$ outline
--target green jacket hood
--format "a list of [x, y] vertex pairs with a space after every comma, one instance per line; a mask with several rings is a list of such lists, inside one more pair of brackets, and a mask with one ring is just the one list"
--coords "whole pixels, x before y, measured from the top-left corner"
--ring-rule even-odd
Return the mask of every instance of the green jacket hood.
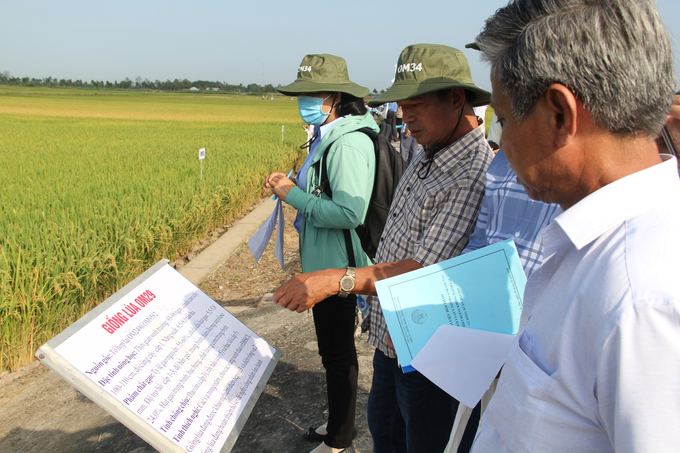
[[371, 114], [367, 112], [365, 115], [351, 115], [344, 117], [344, 119], [333, 126], [323, 138], [317, 149], [313, 160], [313, 164], [319, 161], [327, 147], [345, 134], [352, 132], [365, 127], [369, 127], [378, 134], [380, 130]]

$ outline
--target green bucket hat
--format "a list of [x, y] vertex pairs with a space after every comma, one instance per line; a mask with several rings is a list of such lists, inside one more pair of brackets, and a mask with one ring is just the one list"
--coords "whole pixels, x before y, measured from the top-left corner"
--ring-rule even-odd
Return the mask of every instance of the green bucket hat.
[[391, 87], [384, 93], [367, 103], [370, 107], [376, 107], [385, 103], [399, 101], [416, 97], [427, 93], [450, 88], [462, 88], [474, 93], [475, 97], [472, 101], [473, 107], [490, 104], [490, 93], [477, 87], [473, 82], [467, 60], [463, 53], [459, 50], [448, 46], [432, 44], [416, 44], [407, 47], [403, 50], [398, 60], [395, 81]]
[[276, 89], [284, 95], [294, 96], [300, 93], [308, 93], [328, 91], [329, 92], [341, 92], [350, 94], [358, 98], [363, 98], [369, 94], [369, 89], [358, 85], [350, 81], [345, 60], [343, 58], [327, 54], [314, 54], [305, 56], [299, 66], [296, 81], [286, 86]]

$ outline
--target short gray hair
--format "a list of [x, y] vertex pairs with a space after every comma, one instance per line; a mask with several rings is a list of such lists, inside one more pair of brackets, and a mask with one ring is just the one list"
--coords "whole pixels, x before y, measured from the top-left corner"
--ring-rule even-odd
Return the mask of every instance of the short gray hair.
[[560, 83], [570, 89], [583, 103], [598, 125], [614, 133], [624, 135], [642, 133], [651, 136], [658, 135], [669, 112], [676, 84], [670, 40], [657, 12], [654, 0], [512, 0], [509, 4], [490, 17], [476, 40], [485, 60], [489, 61], [502, 89], [511, 100], [514, 117], [518, 120], [526, 118], [552, 83]]

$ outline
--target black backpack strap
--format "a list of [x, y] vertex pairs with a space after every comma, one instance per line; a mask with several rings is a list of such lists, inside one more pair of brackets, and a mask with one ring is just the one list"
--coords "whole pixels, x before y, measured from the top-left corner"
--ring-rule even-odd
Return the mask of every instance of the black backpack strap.
[[323, 155], [321, 159], [315, 164], [317, 169], [317, 174], [319, 174], [319, 184], [312, 193], [318, 197], [323, 192], [332, 199], [332, 192], [329, 181], [328, 177], [327, 166], [327, 159], [329, 151], [331, 147], [335, 142], [335, 141], [329, 144], [325, 150]]
[[345, 241], [348, 258], [348, 265], [351, 267], [356, 267], [356, 263], [352, 245], [351, 236], [350, 230], [346, 229], [343, 230]]
[[[321, 159], [314, 165], [317, 165], [317, 172], [320, 176], [320, 183], [314, 191], [313, 193], [318, 196], [322, 192], [331, 198], [332, 198], [332, 190], [328, 179], [327, 164], [327, 159], [329, 151], [337, 139], [327, 146]], [[352, 132], [361, 132], [368, 136], [374, 144], [374, 151], [377, 155], [378, 138], [378, 134], [368, 127], [363, 127]], [[377, 172], [377, 158], [376, 160], [376, 174]]]

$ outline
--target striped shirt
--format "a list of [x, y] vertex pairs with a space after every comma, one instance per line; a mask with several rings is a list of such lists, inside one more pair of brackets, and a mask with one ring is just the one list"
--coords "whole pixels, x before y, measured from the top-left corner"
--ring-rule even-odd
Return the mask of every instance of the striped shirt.
[[[419, 180], [418, 171], [424, 174], [426, 158], [422, 147], [399, 182], [375, 259], [375, 264], [412, 259], [425, 266], [437, 263], [459, 255], [466, 245], [476, 223], [484, 195], [486, 176], [486, 171], [494, 156], [484, 137], [483, 129], [478, 127], [435, 155], [428, 176]], [[396, 358], [395, 352], [386, 346], [385, 339], [387, 326], [377, 297], [372, 297], [368, 314], [362, 327], [369, 330], [368, 342], [392, 358]]]
[[521, 184], [516, 181], [517, 176], [509, 166], [507, 159], [501, 149], [496, 156], [487, 170], [486, 193], [475, 229], [470, 237], [469, 243], [463, 254], [509, 238], [514, 240], [527, 278], [543, 261], [541, 242], [538, 238], [540, 231], [551, 222], [553, 218], [561, 213], [562, 209], [556, 204], [548, 204], [530, 199]]

